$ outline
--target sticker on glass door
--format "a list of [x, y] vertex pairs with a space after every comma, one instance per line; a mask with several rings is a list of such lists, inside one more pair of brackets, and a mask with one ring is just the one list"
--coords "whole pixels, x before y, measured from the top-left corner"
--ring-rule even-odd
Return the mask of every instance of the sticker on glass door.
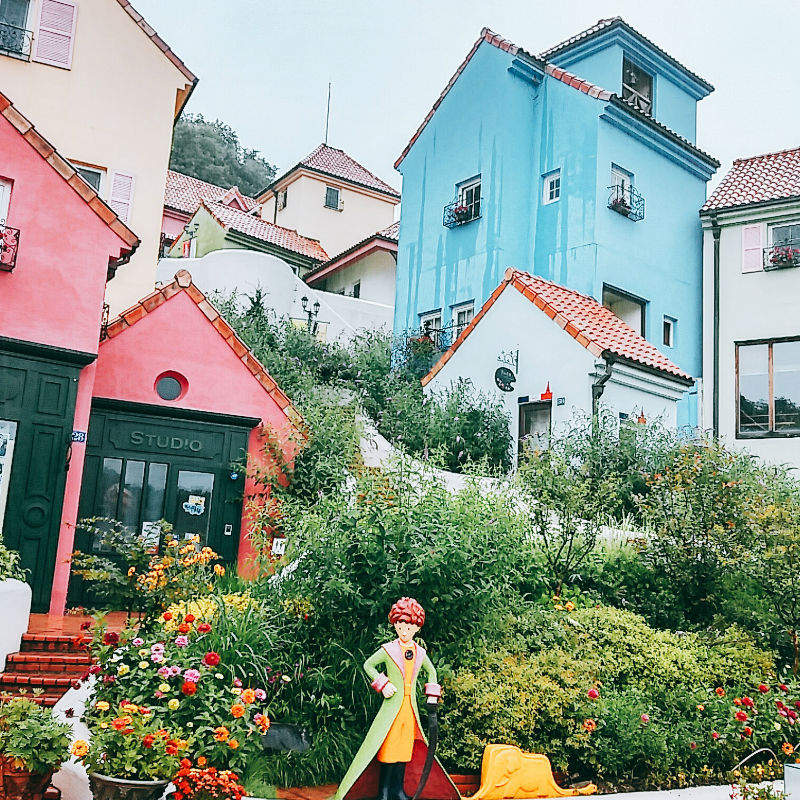
[[209, 528], [210, 510], [215, 476], [211, 473], [182, 470], [178, 472], [176, 503], [177, 509], [174, 531], [178, 538], [185, 538], [195, 534], [200, 535], [202, 540], [206, 541]]

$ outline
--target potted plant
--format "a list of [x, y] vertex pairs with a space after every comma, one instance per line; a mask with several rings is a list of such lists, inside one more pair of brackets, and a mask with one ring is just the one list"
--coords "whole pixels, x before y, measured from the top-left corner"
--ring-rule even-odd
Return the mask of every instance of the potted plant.
[[622, 215], [627, 217], [630, 214], [631, 208], [625, 197], [621, 195], [617, 195], [612, 200], [610, 206], [613, 210]]
[[[72, 754], [86, 765], [94, 800], [157, 800], [180, 767], [181, 755], [190, 743], [178, 732], [165, 730], [147, 707], [123, 702], [92, 729], [91, 743], [80, 739], [73, 744]], [[111, 712], [104, 701], [100, 701], [102, 709]]]
[[771, 265], [777, 267], [787, 267], [800, 265], [800, 248], [794, 247], [790, 245], [779, 245], [772, 248], [769, 258]]
[[0, 768], [2, 796], [8, 800], [40, 800], [54, 772], [69, 756], [70, 726], [57, 720], [51, 710], [24, 696], [0, 700]]
[[453, 214], [457, 222], [462, 223], [469, 221], [470, 217], [470, 209], [466, 205], [462, 204], [457, 204], [453, 209]]

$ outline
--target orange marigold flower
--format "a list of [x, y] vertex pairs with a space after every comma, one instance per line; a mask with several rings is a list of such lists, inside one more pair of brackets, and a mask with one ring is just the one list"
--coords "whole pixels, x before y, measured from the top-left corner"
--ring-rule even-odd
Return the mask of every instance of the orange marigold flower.
[[227, 740], [229, 736], [229, 730], [224, 726], [220, 726], [215, 729], [214, 734], [215, 740], [223, 742]]
[[243, 690], [240, 696], [242, 701], [247, 704], [255, 702], [255, 693], [253, 689], [248, 688]]
[[586, 718], [583, 723], [583, 728], [587, 731], [591, 733], [597, 729], [597, 724], [592, 718]]
[[789, 755], [794, 754], [794, 746], [788, 742], [784, 742], [782, 745], [782, 750], [784, 754]]
[[235, 739], [231, 739], [228, 743], [229, 747], [233, 749], [237, 749], [239, 746], [239, 741]]
[[207, 763], [207, 758], [203, 756], [199, 756], [197, 759], [197, 765], [200, 767], [204, 767]]
[[182, 634], [187, 634], [191, 630], [191, 626], [187, 623], [183, 623], [178, 626], [178, 631]]
[[723, 697], [725, 696], [725, 690], [721, 687], [716, 687], [715, 692], [718, 696]]
[[85, 740], [79, 739], [74, 742], [71, 751], [72, 755], [78, 758], [82, 758], [88, 754], [89, 748], [88, 744]]
[[131, 724], [132, 718], [126, 715], [113, 719], [111, 725], [117, 730], [121, 730], [125, 728]]
[[245, 713], [245, 709], [243, 705], [236, 703], [238, 704], [233, 705], [231, 709], [231, 713], [234, 718], [241, 718]]

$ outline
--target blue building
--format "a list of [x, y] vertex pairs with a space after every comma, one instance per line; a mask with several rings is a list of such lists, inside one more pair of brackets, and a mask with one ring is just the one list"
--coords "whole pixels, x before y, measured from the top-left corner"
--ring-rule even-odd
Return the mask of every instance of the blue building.
[[[485, 28], [394, 166], [403, 174], [394, 328], [396, 334], [418, 329], [439, 330], [444, 345], [468, 322], [501, 281], [507, 267], [516, 267], [595, 297], [618, 314], [691, 376], [701, 375], [702, 236], [698, 210], [706, 199], [706, 184], [720, 163], [696, 147], [696, 104], [714, 88], [619, 18], [607, 19], [536, 57]], [[685, 402], [678, 422], [696, 425], [696, 402]]]

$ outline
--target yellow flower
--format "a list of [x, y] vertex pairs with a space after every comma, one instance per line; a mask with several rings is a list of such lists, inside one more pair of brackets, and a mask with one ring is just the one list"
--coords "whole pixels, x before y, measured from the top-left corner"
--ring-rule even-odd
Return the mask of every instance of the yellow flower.
[[703, 711], [705, 710], [705, 706], [702, 704], [698, 704], [696, 707], [698, 711]]
[[107, 729], [109, 726], [107, 722], [102, 722], [100, 725], [101, 729]]
[[136, 572], [136, 568], [133, 566], [131, 566], [128, 570], [127, 574], [129, 578], [130, 577]]
[[71, 752], [73, 756], [78, 758], [82, 758], [88, 753], [89, 749], [88, 743], [84, 739], [79, 739], [74, 742]]
[[140, 656], [147, 656], [150, 654], [150, 650], [146, 648], [143, 648], [138, 651]]
[[573, 610], [574, 610], [575, 606], [571, 601], [567, 601], [564, 606], [565, 609], [569, 612]]
[[108, 711], [110, 707], [109, 702], [101, 700], [95, 703], [95, 709], [102, 711]]
[[225, 572], [225, 568], [221, 565], [217, 563], [214, 567], [214, 571], [217, 576], [224, 576]]
[[167, 683], [163, 683], [158, 686], [158, 690], [162, 692], [163, 693], [169, 692], [170, 691], [170, 687]]
[[138, 708], [135, 704], [129, 703], [124, 703], [120, 705], [120, 709], [128, 713], [138, 713]]
[[141, 661], [138, 665], [140, 669], [145, 669], [149, 667], [150, 666], [149, 662], [145, 661]]
[[130, 669], [127, 665], [123, 664], [118, 668], [118, 675], [123, 676], [127, 674], [130, 670]]
[[174, 711], [175, 710], [179, 707], [179, 700], [174, 698], [167, 703], [169, 709]]

